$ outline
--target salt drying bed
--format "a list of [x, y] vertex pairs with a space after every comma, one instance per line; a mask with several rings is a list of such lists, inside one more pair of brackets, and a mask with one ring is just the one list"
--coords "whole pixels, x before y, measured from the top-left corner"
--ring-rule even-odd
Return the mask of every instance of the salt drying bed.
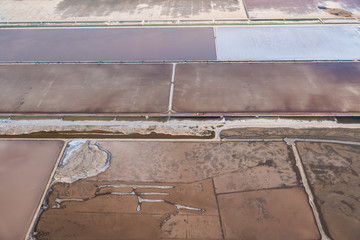
[[217, 46], [218, 60], [225, 61], [253, 61], [262, 60], [266, 61], [279, 60], [347, 60], [360, 59], [360, 26], [258, 26], [256, 27], [221, 27], [217, 28]]
[[216, 63], [183, 63], [171, 64], [167, 63], [121, 64], [32, 64], [0, 65], [0, 113], [4, 115], [9, 114], [34, 114], [38, 113], [49, 114], [119, 114], [123, 115], [140, 114], [156, 114], [167, 115], [169, 109], [172, 115], [222, 114], [265, 115], [306, 115], [310, 114], [321, 115], [358, 115], [360, 111], [359, 99], [360, 87], [360, 64], [355, 62], [311, 63]]
[[0, 61], [147, 61], [151, 60], [156, 61], [197, 60], [216, 60], [215, 47], [212, 28], [199, 28], [194, 28], [73, 28], [51, 29], [0, 29]]
[[0, 62], [34, 62], [93, 61], [98, 62], [105, 61], [134, 61], [138, 62], [147, 61], [240, 61], [309, 60], [351, 60], [360, 59], [360, 27], [355, 25], [335, 25], [303, 26], [247, 26], [225, 27], [158, 27], [146, 28], [142, 27], [134, 28], [93, 28], [29, 29], [0, 29]]

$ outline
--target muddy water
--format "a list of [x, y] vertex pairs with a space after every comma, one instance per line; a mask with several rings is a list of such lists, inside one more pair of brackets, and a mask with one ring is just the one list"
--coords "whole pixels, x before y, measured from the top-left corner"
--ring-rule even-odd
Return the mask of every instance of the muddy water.
[[0, 188], [1, 196], [0, 203], [0, 239], [15, 240], [20, 239], [24, 239], [47, 184], [56, 161], [63, 145], [63, 141], [0, 141], [0, 179], [1, 183]]
[[204, 132], [201, 136], [187, 135], [177, 135], [156, 133], [142, 134], [137, 133], [129, 134], [117, 133], [102, 131], [83, 131], [79, 132], [75, 131], [50, 131], [48, 132], [44, 131], [36, 132], [27, 134], [13, 135], [0, 135], [0, 138], [32, 138], [36, 138], [69, 139], [83, 138], [92, 139], [150, 139], [213, 139], [215, 136], [215, 132], [209, 131]]
[[321, 139], [332, 140], [355, 141], [360, 141], [360, 129], [354, 129], [334, 128], [328, 129], [324, 128], [324, 129], [315, 128], [305, 129], [279, 128], [237, 128], [239, 129], [234, 128], [221, 131], [220, 137], [226, 139], [252, 139], [256, 138], [265, 139], [293, 138], [308, 139]]

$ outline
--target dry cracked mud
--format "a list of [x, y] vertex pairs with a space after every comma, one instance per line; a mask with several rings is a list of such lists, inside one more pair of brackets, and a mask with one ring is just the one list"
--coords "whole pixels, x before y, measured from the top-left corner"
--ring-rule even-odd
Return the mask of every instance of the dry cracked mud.
[[[226, 214], [219, 216], [223, 212], [239, 209], [244, 194], [262, 189], [272, 191], [280, 188], [285, 196], [290, 195], [302, 202], [300, 207], [281, 215], [262, 223], [258, 223], [257, 227], [266, 226], [274, 226], [274, 236], [281, 236], [291, 234], [286, 231], [280, 232], [277, 226], [279, 219], [299, 225], [300, 231], [291, 232], [303, 236], [317, 236], [317, 231], [301, 182], [295, 169], [294, 157], [285, 142], [257, 142], [247, 143], [235, 142], [217, 143], [213, 142], [129, 141], [101, 141], [97, 142], [93, 141], [73, 141], [68, 144], [58, 171], [62, 173], [62, 178], [56, 177], [49, 192], [41, 214], [34, 230], [33, 237], [37, 239], [196, 239], [217, 239], [235, 237], [228, 231], [235, 231], [235, 235], [241, 221], [247, 221], [249, 216], [239, 216], [238, 222], [232, 222], [233, 216]], [[89, 162], [103, 163], [107, 156], [104, 151], [110, 154], [109, 166], [103, 171], [87, 176], [80, 174], [84, 168], [88, 172], [93, 172], [89, 167]], [[293, 214], [305, 213], [306, 218], [294, 218]], [[276, 208], [276, 203], [270, 201], [268, 209]], [[91, 168], [100, 169], [103, 165], [94, 163]], [[233, 207], [223, 203], [224, 198], [232, 203]], [[298, 203], [291, 200], [288, 204], [295, 207]]]
[[345, 17], [352, 17], [352, 13], [348, 11], [342, 9], [336, 8], [330, 8], [322, 6], [319, 6], [318, 8], [328, 13], [336, 16]]
[[296, 187], [295, 188], [266, 190], [228, 194], [220, 195], [218, 198], [224, 228], [225, 238], [236, 239], [318, 239], [320, 238], [311, 209], [307, 201], [307, 196], [302, 187]]
[[359, 145], [349, 145], [329, 143], [318, 143], [298, 142], [297, 146], [306, 171], [307, 176], [315, 196], [316, 203], [319, 207], [323, 219], [323, 223], [327, 228], [329, 235], [334, 239], [340, 240], [351, 239], [360, 239], [360, 184], [360, 149]]
[[209, 179], [195, 183], [183, 184], [163, 183], [159, 184], [138, 182], [137, 183], [86, 181], [81, 180], [73, 184], [59, 183], [55, 184], [48, 200], [49, 209], [44, 211], [36, 228], [38, 239], [134, 239], [184, 238], [188, 237], [195, 238], [221, 238], [220, 222], [212, 183]]

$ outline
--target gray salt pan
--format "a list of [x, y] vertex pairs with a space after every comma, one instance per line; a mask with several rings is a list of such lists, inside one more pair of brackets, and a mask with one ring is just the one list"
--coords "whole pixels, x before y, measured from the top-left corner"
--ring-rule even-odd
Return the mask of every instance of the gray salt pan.
[[360, 26], [255, 26], [253, 27], [220, 27], [216, 28], [217, 38], [216, 37], [218, 60], [223, 61], [258, 61], [281, 60], [351, 60], [360, 59]]

